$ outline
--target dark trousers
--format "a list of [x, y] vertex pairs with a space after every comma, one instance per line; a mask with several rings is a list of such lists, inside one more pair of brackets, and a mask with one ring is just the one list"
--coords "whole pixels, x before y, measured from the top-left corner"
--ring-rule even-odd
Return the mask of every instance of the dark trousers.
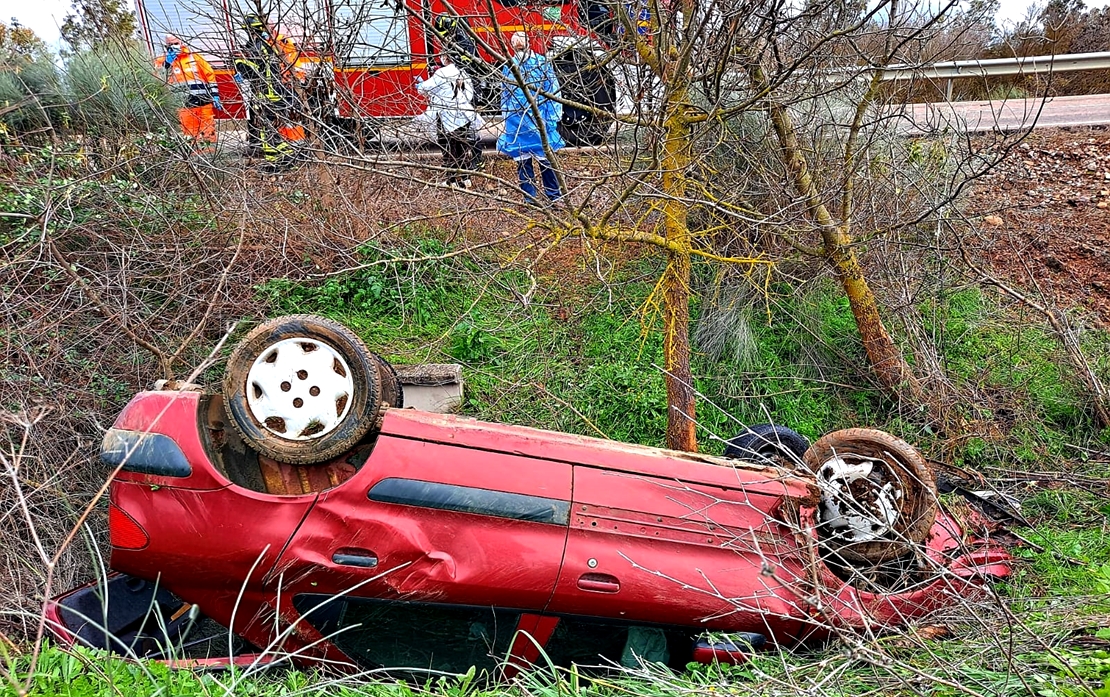
[[540, 173], [545, 194], [550, 201], [555, 201], [561, 198], [562, 194], [555, 171], [545, 159], [527, 157], [517, 161], [518, 176], [521, 188], [529, 202], [535, 202], [537, 197], [537, 189], [535, 185], [535, 173], [532, 159], [538, 159]]
[[465, 126], [450, 132], [446, 132], [442, 129], [438, 129], [438, 142], [443, 155], [443, 166], [450, 171], [447, 177], [447, 183], [453, 183], [460, 182], [469, 178], [470, 171], [476, 170], [480, 162], [481, 154], [480, 146], [472, 128]]
[[297, 114], [281, 104], [272, 104], [263, 102], [260, 108], [248, 108], [248, 148], [260, 150], [267, 165], [283, 169], [291, 167], [304, 156], [303, 150], [305, 135], [304, 128], [295, 120]]

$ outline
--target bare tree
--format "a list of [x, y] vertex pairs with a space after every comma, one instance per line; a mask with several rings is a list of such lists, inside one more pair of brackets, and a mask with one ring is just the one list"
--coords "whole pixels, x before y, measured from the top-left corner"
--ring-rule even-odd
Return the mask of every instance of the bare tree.
[[[696, 410], [689, 332], [694, 260], [749, 266], [770, 265], [781, 250], [728, 242], [785, 221], [791, 234], [770, 234], [797, 249], [823, 258], [836, 274], [850, 302], [867, 358], [879, 383], [891, 394], [913, 404], [928, 403], [927, 395], [882, 318], [882, 310], [860, 259], [858, 237], [892, 236], [933, 219], [959, 196], [965, 184], [990, 167], [1011, 143], [1002, 141], [974, 151], [969, 141], [953, 143], [943, 185], [875, 175], [876, 156], [907, 156], [889, 144], [902, 136], [900, 100], [882, 84], [883, 68], [895, 63], [923, 63], [942, 55], [990, 8], [958, 13], [954, 1], [937, 7], [892, 1], [868, 7], [833, 0], [798, 6], [746, 0], [652, 5], [645, 18], [616, 9], [607, 36], [552, 43], [551, 55], [575, 55], [575, 70], [608, 70], [617, 93], [615, 115], [597, 103], [561, 95], [566, 108], [596, 119], [615, 119], [618, 148], [609, 154], [590, 156], [589, 177], [576, 177], [566, 157], [549, 152], [577, 204], [568, 213], [520, 210], [526, 228], [546, 235], [535, 242], [541, 258], [550, 247], [570, 239], [647, 244], [667, 260], [654, 297], [663, 334], [668, 410], [667, 446], [696, 451]], [[440, 172], [419, 157], [354, 155], [324, 147], [320, 153], [337, 166], [412, 178]], [[497, 25], [492, 13], [468, 26], [471, 40], [485, 60], [504, 61], [509, 52], [502, 33], [478, 30]], [[471, 196], [496, 207], [511, 204], [514, 181], [496, 176], [491, 168], [482, 177], [487, 184]], [[706, 154], [724, 146], [761, 165], [744, 175], [726, 168], [705, 168]], [[907, 205], [881, 210], [872, 204], [881, 196], [899, 196], [898, 186], [910, 187]], [[496, 94], [499, 80], [520, 81], [519, 73], [486, 73]], [[718, 221], [704, 228], [699, 221], [704, 211]], [[900, 167], [902, 163], [885, 159], [882, 167]], [[575, 84], [575, 73], [564, 74], [565, 82]], [[930, 128], [916, 124], [919, 139]], [[426, 17], [410, 20], [433, 28]]]

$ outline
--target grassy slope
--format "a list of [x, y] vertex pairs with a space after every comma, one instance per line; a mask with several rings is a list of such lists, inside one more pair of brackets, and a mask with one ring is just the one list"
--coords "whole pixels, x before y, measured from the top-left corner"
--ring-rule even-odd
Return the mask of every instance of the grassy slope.
[[[307, 286], [274, 281], [258, 289], [277, 313], [314, 312], [342, 320], [357, 330], [373, 348], [395, 362], [460, 361], [466, 366], [467, 413], [483, 418], [658, 445], [662, 442], [665, 413], [660, 372], [660, 339], [647, 313], [652, 261], [631, 261], [601, 294], [609, 302], [578, 304], [567, 310], [554, 282], [544, 283], [526, 308], [512, 294], [524, 290], [524, 279], [489, 260], [453, 260], [385, 269], [377, 268]], [[769, 654], [739, 668], [696, 668], [681, 676], [640, 674], [579, 685], [571, 674], [555, 679], [541, 671], [499, 691], [516, 693], [685, 694], [712, 691], [793, 694], [804, 688], [822, 694], [904, 693], [1084, 695], [1110, 678], [1110, 658], [1098, 638], [1109, 634], [1110, 550], [1104, 541], [1110, 509], [1104, 499], [1069, 488], [1029, 488], [1024, 510], [1037, 527], [1022, 532], [1046, 551], [1023, 550], [1015, 577], [999, 588], [1013, 616], [984, 607], [981, 617], [955, 615], [944, 618], [955, 638], [914, 634], [866, 638], [798, 654]], [[846, 303], [825, 287], [798, 297], [783, 287], [774, 300], [770, 321], [759, 311], [752, 312], [750, 350], [732, 352], [726, 361], [699, 360], [699, 388], [707, 397], [698, 409], [704, 450], [720, 451], [712, 436], [736, 433], [736, 423], [776, 420], [812, 437], [836, 428], [855, 425], [884, 426], [927, 449], [937, 445], [908, 422], [888, 417], [892, 410], [875, 390], [845, 386], [866, 384], [857, 371], [859, 350]], [[1053, 360], [1055, 348], [1045, 335], [1002, 313], [979, 293], [963, 292], [942, 300], [940, 340], [952, 375], [984, 392], [1008, 396], [1007, 412], [975, 415], [1009, 427], [1005, 432], [971, 438], [953, 453], [962, 464], [974, 467], [1049, 470], [1071, 468], [1106, 477], [1105, 464], [1076, 462], [1091, 423]], [[33, 681], [38, 694], [400, 694], [426, 691], [385, 683], [345, 684], [296, 671], [272, 676], [203, 676], [48, 649]], [[465, 680], [446, 679], [426, 685], [427, 691], [454, 697], [482, 692]], [[423, 241], [427, 252], [442, 250], [439, 241]], [[1086, 644], [1073, 641], [1076, 633], [1089, 637]]]

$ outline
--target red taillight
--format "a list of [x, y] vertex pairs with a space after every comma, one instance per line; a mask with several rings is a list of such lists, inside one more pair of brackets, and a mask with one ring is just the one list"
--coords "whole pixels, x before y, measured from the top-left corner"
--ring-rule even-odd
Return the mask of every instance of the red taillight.
[[132, 550], [139, 550], [145, 548], [149, 542], [149, 536], [135, 520], [115, 504], [109, 504], [109, 529], [111, 543], [113, 547]]

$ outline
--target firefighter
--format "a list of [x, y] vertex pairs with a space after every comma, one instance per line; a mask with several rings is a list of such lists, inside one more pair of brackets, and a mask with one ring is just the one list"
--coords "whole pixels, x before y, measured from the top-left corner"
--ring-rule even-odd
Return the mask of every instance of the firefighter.
[[472, 77], [479, 73], [478, 58], [475, 42], [473, 37], [463, 21], [459, 17], [450, 15], [437, 15], [434, 20], [433, 29], [439, 41], [441, 47], [449, 56], [453, 64]]
[[602, 0], [588, 0], [585, 4], [585, 15], [588, 26], [601, 36], [610, 36], [615, 33], [614, 18], [610, 6], [613, 3]]
[[283, 65], [283, 77], [292, 85], [299, 86], [304, 84], [312, 67], [312, 61], [300, 50], [292, 39], [278, 30], [271, 27], [269, 31], [270, 37], [269, 42], [274, 48], [276, 53], [281, 57]]
[[490, 78], [493, 74], [491, 66], [479, 57], [473, 32], [462, 18], [453, 15], [443, 14], [435, 17], [432, 26], [442, 51], [446, 52], [455, 66], [469, 77], [475, 87], [474, 104], [483, 103], [488, 96]]
[[291, 41], [279, 41], [262, 19], [256, 15], [248, 15], [242, 25], [247, 32], [246, 54], [235, 59], [236, 81], [240, 84], [248, 110], [248, 125], [251, 139], [256, 141], [262, 153], [268, 171], [278, 171], [290, 168], [303, 156], [305, 130], [300, 121], [302, 115], [298, 98], [293, 85], [292, 64], [288, 63], [285, 46], [292, 45]]
[[212, 151], [216, 143], [215, 110], [223, 111], [217, 88], [215, 73], [209, 63], [201, 56], [193, 52], [175, 35], [166, 34], [164, 44], [166, 53], [155, 61], [156, 67], [172, 91], [184, 99], [178, 111], [178, 118], [183, 132], [196, 146], [202, 144], [201, 151]]

